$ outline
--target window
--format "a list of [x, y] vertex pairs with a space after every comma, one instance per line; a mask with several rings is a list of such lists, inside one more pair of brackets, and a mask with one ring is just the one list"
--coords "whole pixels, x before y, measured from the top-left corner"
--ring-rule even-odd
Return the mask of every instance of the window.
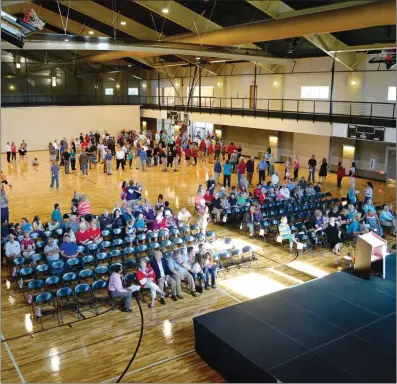
[[396, 86], [389, 86], [388, 89], [388, 101], [396, 101]]
[[329, 86], [302, 86], [301, 89], [301, 98], [304, 99], [328, 99], [329, 97]]
[[105, 95], [113, 95], [114, 93], [114, 92], [113, 88], [105, 88]]
[[138, 95], [138, 88], [128, 88], [128, 95]]

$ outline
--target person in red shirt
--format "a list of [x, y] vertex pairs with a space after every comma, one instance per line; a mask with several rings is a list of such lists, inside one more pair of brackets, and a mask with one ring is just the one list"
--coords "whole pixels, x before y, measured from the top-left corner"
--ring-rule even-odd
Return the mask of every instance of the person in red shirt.
[[179, 159], [178, 160], [179, 165], [181, 162], [182, 153], [182, 149], [180, 145], [178, 143], [176, 146], [176, 150], [178, 154]]
[[100, 228], [97, 227], [97, 224], [95, 220], [93, 220], [91, 224], [91, 226], [88, 232], [89, 232], [90, 240], [94, 242], [94, 243], [98, 245], [99, 244], [103, 241], [103, 237], [102, 239], [101, 234]]
[[175, 141], [176, 145], [180, 145], [181, 143], [180, 135], [179, 137], [178, 135]]
[[236, 151], [236, 145], [235, 147], [234, 142], [231, 142], [230, 146], [229, 144], [227, 148], [228, 158], [230, 160], [231, 155], [234, 151], [235, 149]]
[[341, 184], [343, 177], [347, 174], [345, 173], [345, 169], [342, 165], [342, 162], [340, 162], [338, 163], [337, 174], [337, 188], [341, 188]]
[[194, 164], [197, 165], [198, 151], [198, 150], [197, 146], [194, 146], [193, 148], [192, 155], [194, 159]]
[[214, 159], [216, 159], [214, 160], [219, 159], [221, 150], [221, 146], [218, 140], [215, 145], [215, 154]]
[[87, 229], [87, 225], [84, 221], [83, 223], [80, 223], [80, 225], [79, 229], [76, 233], [76, 240], [77, 244], [82, 245], [86, 245], [91, 242], [92, 242], [91, 239], [89, 231]]
[[212, 143], [209, 146], [208, 150], [209, 162], [209, 163], [213, 163], [214, 153], [214, 147]]
[[165, 305], [165, 299], [166, 295], [159, 287], [156, 283], [156, 276], [146, 257], [142, 257], [140, 261], [140, 266], [137, 272], [137, 279], [140, 284], [142, 288], [150, 289], [152, 301], [149, 304], [149, 308], [153, 308], [157, 293], [161, 294], [160, 295], [160, 303]]
[[262, 206], [265, 202], [266, 196], [266, 192], [265, 188], [261, 188], [259, 196], [259, 201]]
[[211, 206], [211, 204], [213, 200], [213, 196], [208, 189], [207, 189], [203, 197], [207, 206]]
[[241, 187], [241, 178], [244, 174], [245, 176], [246, 168], [246, 164], [243, 157], [241, 157], [237, 167], [238, 171], [238, 186]]
[[187, 165], [188, 167], [190, 164], [190, 159], [192, 155], [192, 152], [189, 146], [187, 146], [185, 150], [185, 157]]
[[199, 148], [200, 150], [200, 160], [203, 161], [205, 156], [206, 149], [206, 145], [205, 140], [201, 140]]

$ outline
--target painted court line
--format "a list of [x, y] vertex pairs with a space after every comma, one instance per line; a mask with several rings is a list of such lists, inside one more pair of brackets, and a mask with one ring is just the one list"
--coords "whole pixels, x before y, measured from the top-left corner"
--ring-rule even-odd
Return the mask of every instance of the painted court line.
[[218, 290], [224, 294], [230, 297], [234, 300], [240, 303], [242, 303], [242, 301], [233, 296], [227, 292], [218, 287], [217, 286], [217, 290]]
[[[22, 384], [26, 383], [26, 382], [18, 365], [16, 362], [16, 361], [13, 354], [10, 349], [7, 342], [3, 342], [3, 344], [8, 353], [11, 360], [15, 368], [20, 379]], [[1, 339], [2, 341], [5, 340], [5, 339], [2, 333], [1, 335]]]
[[[151, 368], [162, 364], [176, 359], [183, 356], [184, 356], [192, 353], [196, 351], [193, 349], [188, 351], [159, 361], [140, 368], [126, 373], [124, 377], [140, 372], [149, 368]], [[101, 383], [105, 383], [112, 382], [120, 377], [118, 376], [115, 377], [107, 380]]]

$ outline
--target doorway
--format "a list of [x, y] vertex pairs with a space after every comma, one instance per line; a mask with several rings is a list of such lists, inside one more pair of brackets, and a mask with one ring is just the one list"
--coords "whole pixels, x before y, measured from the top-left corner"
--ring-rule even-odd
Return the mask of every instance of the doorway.
[[256, 104], [257, 86], [255, 85], [250, 85], [250, 92], [249, 107], [250, 109], [254, 109], [256, 108]]

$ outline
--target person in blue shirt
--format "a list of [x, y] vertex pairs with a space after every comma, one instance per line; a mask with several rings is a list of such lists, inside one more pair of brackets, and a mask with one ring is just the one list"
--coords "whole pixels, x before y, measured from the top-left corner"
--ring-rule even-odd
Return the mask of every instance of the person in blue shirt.
[[54, 186], [54, 181], [57, 189], [59, 189], [59, 167], [56, 163], [55, 161], [52, 162], [51, 171], [51, 183], [50, 187], [53, 188]]
[[348, 191], [348, 199], [349, 203], [355, 205], [357, 201], [357, 196], [355, 188], [355, 184], [351, 185]]
[[142, 148], [139, 154], [140, 159], [140, 161], [141, 159], [140, 164], [143, 172], [145, 170], [145, 166], [147, 161], [147, 152], [143, 149]]
[[215, 191], [216, 185], [215, 181], [213, 176], [211, 176], [213, 175], [209, 176], [209, 180], [207, 180], [206, 185], [207, 183], [207, 188], [210, 192], [211, 195], [213, 195]]
[[230, 178], [231, 180], [232, 167], [229, 161], [230, 160], [226, 160], [225, 164], [223, 165], [224, 183], [223, 183], [225, 188], [226, 186], [230, 187], [231, 183]]
[[390, 209], [389, 205], [384, 205], [379, 217], [380, 221], [380, 224], [384, 227], [392, 228], [391, 229], [391, 234], [396, 237], [396, 220], [390, 211]]
[[134, 225], [138, 232], [142, 232], [144, 231], [146, 227], [143, 214], [141, 214], [143, 213], [139, 214], [136, 220]]
[[51, 219], [54, 219], [60, 223], [62, 223], [63, 220], [62, 215], [60, 210], [60, 206], [57, 202], [55, 205], [54, 203], [54, 209], [51, 216]]
[[295, 187], [295, 186], [294, 182], [290, 179], [288, 183], [287, 184], [287, 188], [291, 191], [293, 191]]
[[374, 206], [373, 207], [372, 199], [368, 198], [366, 203], [363, 207], [363, 209], [366, 214], [370, 211], [371, 212], [376, 213], [376, 210]]
[[220, 159], [217, 159], [214, 165], [214, 175], [215, 183], [218, 184], [219, 182], [219, 178], [222, 171], [222, 166], [219, 160]]
[[346, 230], [346, 234], [351, 236], [356, 237], [361, 234], [363, 233], [363, 231], [360, 226], [359, 222], [360, 216], [358, 213], [348, 225], [347, 224]]
[[261, 182], [266, 180], [266, 171], [267, 170], [269, 165], [267, 160], [264, 158], [262, 158], [258, 164], [257, 167], [257, 169], [259, 173], [259, 184], [263, 183]]
[[26, 218], [23, 218], [21, 224], [21, 228], [23, 232], [29, 232], [29, 233], [33, 231], [33, 229], [31, 225]]

